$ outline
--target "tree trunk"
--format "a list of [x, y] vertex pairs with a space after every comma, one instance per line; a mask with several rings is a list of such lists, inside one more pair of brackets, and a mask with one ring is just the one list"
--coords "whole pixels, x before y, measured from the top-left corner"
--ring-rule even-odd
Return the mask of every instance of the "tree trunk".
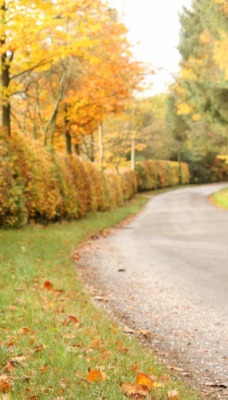
[[67, 154], [71, 155], [72, 153], [72, 143], [71, 136], [68, 130], [65, 134], [66, 142], [66, 150]]
[[90, 151], [91, 155], [90, 158], [91, 162], [94, 162], [95, 161], [94, 150], [94, 132], [91, 136]]
[[178, 145], [177, 150], [178, 165], [179, 175], [179, 183], [182, 184], [182, 174], [181, 159], [181, 145]]
[[69, 123], [67, 113], [67, 104], [65, 104], [64, 107], [64, 114], [65, 112], [64, 121], [64, 129], [66, 145], [66, 153], [70, 155], [72, 154], [72, 142], [70, 133], [69, 128]]
[[135, 136], [134, 131], [132, 131], [131, 144], [131, 171], [134, 171], [135, 169]]
[[80, 156], [80, 148], [79, 144], [75, 144], [74, 146], [74, 150], [76, 155]]
[[102, 123], [101, 123], [98, 128], [98, 133], [99, 149], [99, 161], [100, 169], [103, 170], [103, 128]]
[[[4, 96], [2, 103], [2, 124], [3, 130], [9, 137], [11, 134], [10, 111], [10, 101], [7, 94], [6, 95], [8, 87], [9, 89], [10, 79], [10, 66], [9, 62], [12, 61], [13, 53], [11, 55], [9, 59], [8, 58], [5, 51], [1, 56], [1, 84], [3, 92], [3, 96]], [[4, 26], [6, 8], [5, 1], [1, 6], [1, 11], [3, 23]], [[0, 46], [1, 46], [5, 45], [6, 41], [5, 35], [6, 35], [5, 31], [1, 32]]]

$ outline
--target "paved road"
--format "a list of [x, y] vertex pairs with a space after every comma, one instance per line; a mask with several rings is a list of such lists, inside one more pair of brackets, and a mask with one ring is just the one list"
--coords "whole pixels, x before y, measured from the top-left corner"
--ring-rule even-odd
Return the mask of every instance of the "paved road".
[[[214, 207], [208, 200], [208, 195], [227, 184], [213, 184], [174, 190], [152, 198], [143, 211], [132, 223], [117, 230], [109, 237], [94, 241], [84, 259], [81, 268], [87, 268], [96, 280], [109, 300], [109, 306], [118, 314], [128, 319], [128, 324], [136, 329], [148, 329], [151, 333], [151, 345], [169, 365], [182, 369], [184, 374], [190, 376], [193, 381], [204, 385], [210, 382], [217, 385], [228, 386], [228, 212]], [[218, 388], [211, 388], [210, 398], [227, 398], [226, 389], [220, 392]], [[205, 390], [209, 390], [210, 386], [203, 386]]]

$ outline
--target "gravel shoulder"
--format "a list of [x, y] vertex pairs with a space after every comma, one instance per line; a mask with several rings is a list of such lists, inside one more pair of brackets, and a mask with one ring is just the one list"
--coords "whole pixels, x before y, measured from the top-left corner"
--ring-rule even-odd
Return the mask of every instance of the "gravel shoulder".
[[113, 229], [107, 237], [101, 237], [90, 241], [81, 249], [80, 260], [77, 267], [91, 295], [111, 316], [132, 329], [135, 334], [154, 350], [158, 358], [183, 378], [189, 380], [193, 386], [199, 388], [206, 397], [212, 399], [228, 399], [228, 244], [228, 212], [214, 207], [208, 200], [208, 195], [228, 184], [214, 184], [175, 190], [151, 198], [143, 211], [129, 223]]

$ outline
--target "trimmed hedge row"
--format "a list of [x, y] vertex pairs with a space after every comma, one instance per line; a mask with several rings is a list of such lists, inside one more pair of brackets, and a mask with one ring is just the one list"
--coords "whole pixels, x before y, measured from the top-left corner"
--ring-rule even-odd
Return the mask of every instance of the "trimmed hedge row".
[[82, 160], [75, 155], [67, 156], [49, 151], [36, 141], [18, 135], [6, 140], [0, 139], [0, 227], [19, 227], [32, 220], [44, 223], [66, 219], [75, 219], [83, 217], [88, 211], [102, 211], [122, 205], [124, 201], [133, 197], [136, 192], [135, 175], [128, 170], [120, 176], [115, 173], [105, 174], [98, 171], [93, 164]]
[[165, 161], [148, 160], [136, 163], [136, 172], [138, 184], [138, 191], [142, 191], [158, 189], [168, 187], [175, 186], [179, 184], [185, 184], [189, 183], [190, 177], [187, 163], [181, 163], [169, 161]]
[[[178, 175], [178, 167], [175, 163], [164, 161], [148, 161], [137, 164], [136, 173], [126, 169], [119, 174], [112, 172], [100, 173], [93, 164], [82, 160], [75, 155], [67, 156], [49, 151], [36, 141], [18, 135], [8, 139], [0, 139], [0, 227], [20, 227], [32, 220], [43, 223], [65, 219], [69, 220], [83, 217], [87, 212], [108, 210], [121, 205], [127, 200], [133, 197], [138, 190], [146, 190], [175, 185], [179, 182]], [[189, 178], [187, 165], [183, 164], [182, 169], [182, 183], [187, 183]]]

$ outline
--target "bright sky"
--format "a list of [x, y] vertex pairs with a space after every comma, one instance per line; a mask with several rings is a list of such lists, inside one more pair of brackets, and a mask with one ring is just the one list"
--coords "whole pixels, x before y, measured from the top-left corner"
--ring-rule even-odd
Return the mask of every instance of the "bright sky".
[[172, 80], [172, 74], [178, 71], [178, 65], [180, 58], [177, 48], [179, 40], [180, 23], [178, 14], [182, 11], [183, 6], [189, 7], [191, 0], [109, 0], [110, 4], [118, 10], [123, 20], [129, 31], [129, 39], [135, 46], [134, 55], [141, 61], [152, 63], [155, 69], [160, 69], [153, 78], [153, 87], [151, 94], [166, 91], [167, 86]]

